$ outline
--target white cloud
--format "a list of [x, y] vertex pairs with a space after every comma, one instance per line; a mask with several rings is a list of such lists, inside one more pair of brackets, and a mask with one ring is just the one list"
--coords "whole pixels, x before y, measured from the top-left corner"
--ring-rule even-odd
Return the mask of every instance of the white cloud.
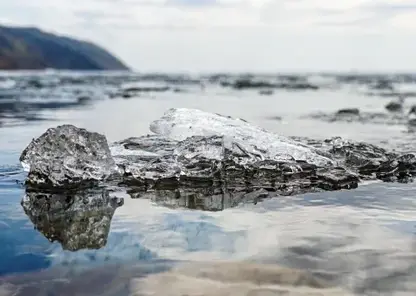
[[387, 69], [416, 68], [416, 64], [410, 51], [415, 49], [415, 41], [409, 37], [416, 28], [416, 3], [412, 0], [217, 0], [9, 0], [0, 0], [0, 19], [11, 24], [34, 25], [44, 29], [89, 39], [102, 45], [120, 56], [135, 68], [146, 70], [217, 70], [228, 69], [232, 70], [325, 69]]

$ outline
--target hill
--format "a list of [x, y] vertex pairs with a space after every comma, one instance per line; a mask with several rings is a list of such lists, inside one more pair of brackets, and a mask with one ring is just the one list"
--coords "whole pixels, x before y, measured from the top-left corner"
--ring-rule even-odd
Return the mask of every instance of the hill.
[[104, 49], [92, 43], [71, 38], [56, 35], [42, 31], [36, 28], [10, 27], [0, 26], [0, 69], [7, 70], [20, 70], [43, 69], [50, 68], [62, 70], [128, 70], [128, 67], [119, 60]]

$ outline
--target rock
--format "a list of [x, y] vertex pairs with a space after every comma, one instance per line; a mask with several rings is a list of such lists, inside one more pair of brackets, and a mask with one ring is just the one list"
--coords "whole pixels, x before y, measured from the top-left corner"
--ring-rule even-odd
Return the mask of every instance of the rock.
[[393, 101], [387, 104], [385, 107], [388, 111], [393, 112], [399, 112], [403, 110], [403, 105], [405, 98], [404, 96], [399, 96], [398, 100], [397, 101]]
[[137, 87], [131, 87], [123, 89], [123, 92], [126, 93], [146, 92], [165, 92], [171, 89], [167, 86], [143, 86], [139, 87], [139, 86]]
[[266, 117], [266, 119], [276, 121], [281, 121], [283, 120], [282, 116], [275, 115], [273, 116]]
[[84, 105], [90, 103], [92, 101], [91, 97], [87, 96], [81, 96], [77, 98], [77, 102], [80, 104]]
[[121, 97], [125, 99], [128, 99], [133, 97], [136, 96], [130, 93], [126, 92], [126, 93], [121, 94]]
[[58, 241], [64, 250], [76, 251], [83, 249], [99, 249], [105, 246], [110, 228], [111, 220], [115, 211], [118, 207], [123, 205], [123, 199], [117, 198], [110, 198], [108, 190], [91, 190], [87, 191], [64, 192], [66, 194], [50, 192], [27, 191], [21, 203], [26, 214], [32, 222], [37, 230], [40, 232], [51, 242]]
[[403, 107], [401, 103], [397, 102], [392, 102], [388, 103], [385, 107], [388, 111], [393, 112], [395, 112], [402, 111]]
[[383, 79], [379, 80], [374, 84], [369, 87], [375, 90], [385, 90], [394, 91], [394, 86], [391, 81], [387, 80], [381, 80]]
[[384, 113], [376, 112], [361, 112], [360, 110], [358, 114], [354, 114], [353, 107], [350, 111], [344, 111], [340, 113], [338, 112], [342, 110], [332, 113], [323, 113], [321, 112], [307, 115], [301, 117], [304, 118], [324, 121], [327, 122], [353, 122], [377, 124], [394, 125], [399, 125], [406, 124], [407, 118], [403, 113], [399, 112]]
[[260, 88], [271, 88], [275, 87], [275, 84], [269, 82], [263, 81], [256, 81], [249, 79], [238, 79], [232, 84], [232, 88], [241, 90], [241, 89]]
[[344, 108], [346, 109], [341, 109], [336, 112], [336, 115], [359, 115], [360, 113], [359, 109], [357, 108]]
[[117, 173], [115, 163], [111, 155], [109, 147], [106, 139], [103, 135], [70, 125], [62, 125], [55, 128], [50, 128], [37, 139], [33, 139], [20, 156], [20, 160], [24, 168], [29, 172], [26, 184], [32, 187], [53, 188], [62, 187], [66, 188], [82, 186], [92, 182], [103, 181]]
[[317, 90], [320, 88], [317, 86], [309, 83], [296, 80], [289, 80], [285, 82], [275, 82], [260, 80], [255, 80], [251, 78], [241, 78], [234, 81], [235, 82], [222, 81], [221, 84], [224, 87], [231, 87], [238, 90], [249, 89], [265, 89], [263, 88], [272, 89], [276, 89], [297, 90]]
[[409, 97], [415, 98], [416, 96], [416, 92], [414, 91], [390, 91], [386, 92], [366, 92], [365, 94], [369, 96], [387, 97], [391, 97], [398, 98], [402, 97], [411, 98]]
[[315, 85], [308, 83], [280, 83], [275, 87], [290, 90], [319, 90], [319, 87]]

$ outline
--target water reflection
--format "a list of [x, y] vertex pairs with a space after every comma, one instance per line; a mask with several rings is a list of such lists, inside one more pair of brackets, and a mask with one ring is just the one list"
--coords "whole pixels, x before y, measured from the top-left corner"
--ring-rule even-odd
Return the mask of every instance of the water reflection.
[[44, 235], [51, 242], [58, 241], [64, 250], [75, 251], [83, 249], [100, 249], [106, 245], [112, 218], [116, 209], [124, 204], [124, 200], [116, 197], [110, 197], [109, 191], [105, 189], [94, 189], [94, 190], [67, 192], [52, 192], [26, 191], [26, 194], [21, 203], [26, 214], [34, 225], [35, 229]]
[[270, 197], [270, 193], [265, 190], [249, 190], [245, 188], [227, 188], [221, 187], [208, 186], [204, 187], [173, 188], [162, 190], [153, 190], [145, 191], [141, 188], [130, 188], [127, 192], [133, 199], [140, 198], [149, 199], [159, 205], [171, 208], [186, 208], [194, 210], [213, 211], [221, 211], [226, 209], [235, 207], [242, 203], [253, 203], [255, 204], [265, 198]]

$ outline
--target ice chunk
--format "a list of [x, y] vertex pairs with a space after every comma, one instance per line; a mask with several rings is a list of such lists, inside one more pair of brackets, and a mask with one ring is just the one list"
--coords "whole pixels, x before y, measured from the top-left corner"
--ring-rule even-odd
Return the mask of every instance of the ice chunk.
[[[115, 160], [124, 170], [124, 180], [129, 186], [136, 187], [130, 193], [135, 197], [147, 196], [145, 192], [151, 190], [154, 194], [163, 197], [174, 196], [178, 201], [198, 197], [218, 196], [221, 205], [208, 208], [221, 208], [223, 202], [233, 204], [239, 201], [248, 199], [247, 193], [255, 192], [254, 201], [263, 198], [265, 194], [262, 189], [284, 195], [289, 195], [320, 190], [338, 190], [344, 188], [355, 188], [359, 178], [347, 170], [333, 166], [321, 167], [302, 161], [297, 161], [289, 157], [279, 161], [267, 158], [264, 153], [248, 151], [243, 145], [224, 136], [193, 136], [177, 142], [169, 141], [158, 136], [147, 136], [139, 138], [134, 138], [134, 146], [131, 139], [125, 140], [121, 146], [113, 147]], [[150, 146], [145, 144], [152, 142]]]
[[20, 156], [20, 160], [22, 164], [29, 172], [27, 183], [34, 186], [59, 187], [77, 186], [83, 182], [104, 180], [116, 172], [116, 165], [111, 155], [109, 147], [106, 139], [103, 135], [70, 125], [62, 125], [55, 128], [50, 128], [37, 139], [33, 139]]
[[293, 158], [296, 160], [303, 160], [319, 166], [327, 166], [335, 163], [333, 160], [321, 154], [315, 148], [265, 130], [249, 123], [241, 119], [235, 119], [217, 114], [210, 113], [195, 109], [178, 108], [174, 108], [169, 110], [159, 119], [150, 124], [150, 130], [156, 134], [180, 141], [192, 136], [223, 136], [230, 141], [234, 142], [242, 147], [251, 153], [262, 155], [268, 159], [279, 160]]

